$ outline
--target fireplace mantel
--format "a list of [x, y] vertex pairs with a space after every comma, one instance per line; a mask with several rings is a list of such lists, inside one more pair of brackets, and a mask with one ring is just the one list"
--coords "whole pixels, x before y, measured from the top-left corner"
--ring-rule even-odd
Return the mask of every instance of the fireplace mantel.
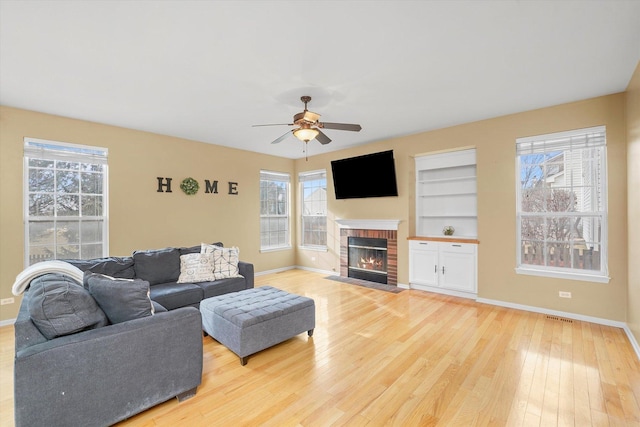
[[373, 230], [397, 230], [399, 224], [401, 220], [395, 219], [336, 219], [336, 224], [337, 222], [340, 228], [358, 229]]

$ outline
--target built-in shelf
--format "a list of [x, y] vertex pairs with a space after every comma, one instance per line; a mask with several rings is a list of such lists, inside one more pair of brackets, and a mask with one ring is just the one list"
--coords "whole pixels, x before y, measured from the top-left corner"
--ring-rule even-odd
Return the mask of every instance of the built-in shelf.
[[426, 179], [418, 180], [418, 183], [423, 184], [439, 183], [460, 181], [471, 180], [475, 181], [477, 177], [473, 176], [462, 176], [460, 177], [443, 178], [431, 179]]
[[451, 152], [415, 157], [416, 173], [416, 236], [431, 236], [442, 235], [444, 226], [452, 226], [455, 230], [454, 235], [469, 237], [477, 237], [477, 195], [476, 172], [476, 156], [475, 149]]
[[453, 237], [455, 236], [411, 236], [406, 239], [412, 242], [412, 240], [421, 241], [451, 242], [452, 243], [465, 243], [478, 244], [480, 243], [477, 238], [461, 236]]
[[432, 194], [422, 194], [418, 196], [422, 198], [437, 197], [445, 197], [466, 196], [476, 196], [476, 192], [463, 192], [459, 193], [452, 193]]
[[475, 215], [461, 214], [429, 214], [425, 215], [421, 215], [420, 217], [423, 218], [477, 218], [477, 216]]

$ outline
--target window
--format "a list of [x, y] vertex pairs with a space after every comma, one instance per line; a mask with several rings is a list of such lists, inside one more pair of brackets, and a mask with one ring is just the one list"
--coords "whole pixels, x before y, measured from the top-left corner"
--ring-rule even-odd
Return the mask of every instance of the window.
[[606, 141], [606, 132], [604, 126], [559, 133], [516, 139], [517, 161], [517, 232], [518, 238], [517, 273], [542, 275], [600, 282], [607, 282], [607, 250]]
[[301, 203], [301, 246], [322, 249], [326, 249], [327, 239], [327, 204], [326, 181], [326, 171], [321, 171], [307, 172], [299, 174], [300, 195]]
[[260, 228], [261, 250], [272, 250], [290, 248], [289, 188], [290, 178], [288, 174], [275, 172], [261, 171], [260, 176], [260, 199], [261, 209]]
[[30, 265], [38, 261], [56, 259], [86, 259], [107, 256], [108, 252], [107, 189], [107, 149], [25, 138], [24, 153], [24, 176], [25, 247], [25, 265]]

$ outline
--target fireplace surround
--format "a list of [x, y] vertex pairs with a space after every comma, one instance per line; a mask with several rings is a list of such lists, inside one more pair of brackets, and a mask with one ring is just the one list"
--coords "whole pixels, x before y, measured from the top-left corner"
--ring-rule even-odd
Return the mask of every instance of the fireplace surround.
[[[397, 286], [397, 227], [400, 220], [336, 220], [340, 227], [340, 275], [343, 277], [354, 277], [349, 275], [349, 238], [363, 238], [381, 240], [386, 240], [386, 282], [379, 281], [364, 277], [355, 277], [357, 278]], [[355, 271], [368, 270], [374, 269], [366, 267]], [[359, 246], [365, 246], [369, 247], [369, 245], [356, 245]]]

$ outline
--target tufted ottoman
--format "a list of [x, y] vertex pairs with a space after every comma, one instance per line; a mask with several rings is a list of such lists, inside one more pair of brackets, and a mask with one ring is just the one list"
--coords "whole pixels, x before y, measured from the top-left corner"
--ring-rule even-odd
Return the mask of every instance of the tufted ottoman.
[[315, 305], [313, 299], [306, 297], [292, 294], [270, 286], [263, 286], [201, 300], [200, 307], [204, 331], [239, 356], [242, 366], [246, 364], [247, 356], [282, 342], [306, 331], [312, 336], [315, 325]]

